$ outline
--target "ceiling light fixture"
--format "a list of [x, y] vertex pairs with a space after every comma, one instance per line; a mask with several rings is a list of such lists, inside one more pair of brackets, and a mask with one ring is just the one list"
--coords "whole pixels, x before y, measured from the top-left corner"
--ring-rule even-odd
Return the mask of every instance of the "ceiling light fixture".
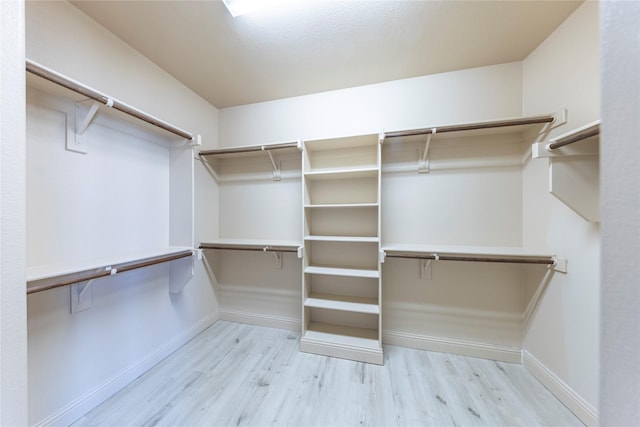
[[233, 17], [237, 17], [245, 14], [253, 12], [282, 3], [287, 0], [223, 0], [223, 2]]

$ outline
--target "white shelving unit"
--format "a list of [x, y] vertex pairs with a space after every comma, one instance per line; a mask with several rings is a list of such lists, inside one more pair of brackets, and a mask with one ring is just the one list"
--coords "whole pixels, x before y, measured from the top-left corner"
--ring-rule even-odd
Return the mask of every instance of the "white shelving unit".
[[302, 307], [303, 327], [300, 345], [301, 351], [379, 364], [383, 363], [381, 335], [381, 271], [379, 259], [380, 241], [380, 210], [381, 154], [378, 134], [304, 142], [303, 169], [303, 223], [304, 253], [302, 281]]

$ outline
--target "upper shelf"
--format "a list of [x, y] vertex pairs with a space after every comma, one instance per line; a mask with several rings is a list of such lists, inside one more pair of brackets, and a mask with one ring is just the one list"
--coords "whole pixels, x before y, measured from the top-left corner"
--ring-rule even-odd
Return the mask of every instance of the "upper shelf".
[[295, 142], [275, 143], [270, 144], [243, 146], [216, 149], [210, 150], [203, 150], [199, 152], [200, 156], [219, 158], [227, 158], [240, 157], [252, 155], [255, 155], [260, 152], [266, 151], [277, 150], [283, 152], [298, 152], [302, 149], [300, 140]]
[[564, 269], [560, 264], [564, 261], [559, 259], [553, 254], [542, 251], [537, 251], [529, 250], [519, 247], [460, 246], [438, 245], [403, 244], [385, 244], [381, 249], [387, 258], [400, 258], [425, 259], [451, 261], [491, 262], [552, 265], [561, 271]]
[[[297, 166], [293, 166], [294, 169], [300, 169], [300, 153], [302, 149], [302, 141], [290, 142], [223, 148], [199, 151], [199, 155], [204, 164], [218, 181], [234, 181], [231, 177], [238, 174], [241, 181], [247, 178], [247, 173], [259, 179], [263, 179], [264, 168], [270, 169], [270, 175], [274, 181], [280, 181], [283, 176], [283, 169], [282, 160], [277, 158], [276, 152], [284, 154], [287, 159], [293, 153], [298, 155]], [[246, 161], [250, 159], [256, 159], [263, 155], [265, 160], [255, 169], [256, 164]], [[292, 164], [287, 168], [285, 164], [284, 170], [290, 173]], [[293, 175], [299, 177], [299, 172]]]
[[201, 243], [199, 249], [206, 249], [231, 250], [252, 251], [275, 252], [292, 252], [297, 253], [302, 244], [298, 241], [286, 240], [249, 239], [225, 239], [223, 238]]
[[27, 85], [55, 95], [63, 95], [78, 103], [89, 100], [95, 104], [82, 119], [76, 118], [77, 133], [82, 134], [86, 128], [92, 121], [97, 112], [99, 106], [105, 106], [107, 110], [116, 110], [128, 117], [134, 118], [138, 123], [142, 122], [164, 132], [168, 132], [196, 145], [200, 144], [200, 136], [187, 131], [129, 105], [97, 90], [35, 62], [27, 59], [26, 64], [26, 71], [38, 78], [27, 78]]
[[430, 127], [410, 130], [387, 132], [383, 134], [384, 140], [391, 139], [398, 141], [408, 141], [423, 140], [425, 136], [431, 135], [436, 139], [497, 134], [504, 133], [526, 133], [541, 129], [546, 125], [553, 123], [555, 119], [555, 115], [542, 115], [538, 116], [534, 116], [486, 121], [455, 124]]

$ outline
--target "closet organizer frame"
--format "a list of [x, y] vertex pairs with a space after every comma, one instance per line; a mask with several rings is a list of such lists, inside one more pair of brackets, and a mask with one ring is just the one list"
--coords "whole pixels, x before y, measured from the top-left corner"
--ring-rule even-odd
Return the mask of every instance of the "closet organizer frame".
[[[392, 244], [384, 246], [381, 250], [383, 259], [388, 258], [400, 258], [420, 260], [423, 272], [429, 269], [433, 261], [448, 261], [498, 263], [530, 264], [545, 265], [559, 272], [567, 273], [567, 260], [559, 257], [554, 254], [546, 254], [525, 251], [523, 248], [467, 247], [444, 246], [416, 248], [417, 245]], [[518, 132], [522, 134], [531, 133], [537, 139], [543, 139], [553, 128], [567, 123], [564, 117], [559, 123], [555, 114], [477, 122], [428, 127], [419, 129], [388, 132], [381, 132], [380, 137], [381, 141], [393, 140], [402, 141], [421, 136], [426, 137], [421, 157], [418, 161], [418, 173], [429, 172], [429, 151], [433, 137], [449, 134], [456, 134], [462, 136], [471, 136]], [[562, 141], [561, 146], [574, 142], [568, 142]], [[563, 116], [567, 116], [565, 110]]]
[[[193, 276], [193, 257], [195, 253], [191, 236], [191, 246], [173, 246], [104, 260], [87, 260], [82, 262], [36, 266], [27, 269], [26, 280], [26, 293], [29, 295], [66, 286], [72, 286], [71, 303], [72, 313], [89, 308], [92, 302], [85, 297], [95, 280], [120, 273], [170, 262], [169, 293], [180, 293]], [[200, 135], [194, 134], [138, 109], [29, 59], [25, 60], [25, 71], [53, 85], [44, 87], [45, 92], [70, 99], [75, 102], [75, 139], [70, 142], [68, 134], [66, 146], [68, 150], [87, 154], [86, 142], [82, 138], [102, 107], [123, 113], [116, 118], [121, 121], [130, 116], [137, 126], [143, 125], [145, 131], [155, 130], [159, 139], [164, 135], [171, 134], [173, 138], [165, 141], [172, 148], [190, 147], [202, 144]], [[93, 101], [87, 113], [82, 117], [82, 105], [88, 101]], [[35, 89], [42, 89], [43, 85], [38, 81], [31, 83], [27, 79], [28, 86], [34, 85]], [[71, 96], [71, 91], [77, 95]]]

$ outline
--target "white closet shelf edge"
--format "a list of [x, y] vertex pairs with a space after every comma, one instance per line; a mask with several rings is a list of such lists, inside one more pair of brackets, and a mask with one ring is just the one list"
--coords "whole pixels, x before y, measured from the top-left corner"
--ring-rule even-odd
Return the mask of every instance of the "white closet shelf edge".
[[57, 277], [113, 266], [154, 258], [173, 255], [186, 251], [193, 251], [193, 247], [183, 246], [171, 246], [169, 247], [161, 248], [107, 257], [93, 259], [64, 262], [32, 266], [27, 268], [27, 282], [30, 282]]
[[384, 244], [382, 248], [383, 252], [409, 252], [419, 254], [428, 254], [468, 256], [509, 257], [513, 257], [525, 259], [532, 258], [547, 258], [552, 259], [555, 255], [549, 252], [529, 249], [521, 247], [505, 247], [483, 246], [463, 246], [441, 245], [402, 244]]

